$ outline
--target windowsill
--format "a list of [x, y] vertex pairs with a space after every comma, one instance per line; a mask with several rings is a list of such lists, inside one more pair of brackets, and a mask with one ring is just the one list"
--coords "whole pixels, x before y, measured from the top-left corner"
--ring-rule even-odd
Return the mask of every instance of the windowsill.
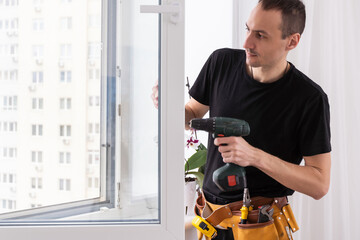
[[104, 207], [98, 211], [74, 216], [66, 217], [58, 220], [80, 220], [93, 222], [104, 221], [112, 221], [116, 222], [119, 221], [124, 222], [128, 221], [131, 222], [136, 220], [136, 222], [158, 222], [158, 215], [159, 213], [157, 208], [149, 207], [146, 201], [140, 201], [136, 204], [133, 204], [123, 208], [111, 208], [111, 209]]

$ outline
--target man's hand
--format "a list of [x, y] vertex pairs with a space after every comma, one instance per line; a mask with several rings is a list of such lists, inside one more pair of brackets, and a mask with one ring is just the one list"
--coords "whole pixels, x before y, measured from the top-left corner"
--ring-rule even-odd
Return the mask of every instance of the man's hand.
[[158, 80], [156, 80], [155, 84], [152, 89], [152, 93], [151, 96], [153, 103], [156, 109], [157, 108], [158, 110], [158, 91], [159, 93], [158, 88]]
[[249, 166], [255, 167], [285, 186], [296, 191], [303, 193], [317, 199], [322, 198], [328, 191], [330, 183], [331, 157], [331, 153], [326, 153], [309, 156], [304, 156], [305, 166], [298, 165], [291, 163], [285, 161], [250, 145], [241, 137], [223, 137], [214, 139], [214, 144], [219, 147], [219, 151], [223, 158], [224, 162], [237, 164], [244, 167]]
[[256, 161], [255, 157], [255, 153], [256, 149], [249, 144], [241, 137], [222, 137], [214, 139], [214, 145], [219, 146], [218, 150], [221, 154], [224, 162], [227, 163], [234, 163], [236, 164], [244, 167], [254, 165], [254, 161]]
[[185, 129], [188, 130], [189, 130], [189, 123], [191, 119], [196, 118], [201, 118], [208, 112], [209, 108], [209, 106], [204, 105], [200, 103], [193, 98], [191, 98], [187, 104], [185, 106]]

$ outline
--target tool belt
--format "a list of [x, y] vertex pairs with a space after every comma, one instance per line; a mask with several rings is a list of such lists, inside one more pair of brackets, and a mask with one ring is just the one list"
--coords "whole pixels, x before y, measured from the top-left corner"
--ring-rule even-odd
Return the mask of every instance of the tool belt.
[[[208, 202], [203, 195], [200, 195], [196, 201], [195, 214], [201, 217], [213, 226], [219, 229], [227, 229], [231, 228], [234, 236], [234, 240], [273, 240], [280, 239], [278, 240], [292, 239], [291, 232], [296, 232], [299, 228], [295, 219], [294, 215], [286, 197], [276, 198], [271, 198], [257, 197], [251, 198], [251, 204], [254, 206], [252, 211], [249, 211], [247, 222], [246, 224], [240, 224], [241, 211], [240, 210], [243, 204], [243, 201], [234, 202], [223, 205], [218, 205]], [[274, 209], [272, 218], [269, 222], [258, 223], [259, 210], [258, 208], [264, 205], [269, 205]], [[198, 240], [202, 239], [202, 233], [198, 231]], [[211, 238], [205, 236], [205, 240], [209, 240]]]

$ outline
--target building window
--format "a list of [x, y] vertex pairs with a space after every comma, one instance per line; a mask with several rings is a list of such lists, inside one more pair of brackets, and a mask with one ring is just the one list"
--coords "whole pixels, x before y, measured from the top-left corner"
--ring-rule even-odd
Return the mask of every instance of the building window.
[[9, 133], [13, 132], [17, 132], [17, 122], [0, 122], [0, 132], [11, 132]]
[[36, 32], [42, 32], [44, 29], [44, 22], [42, 18], [36, 18], [38, 19], [33, 19], [33, 31]]
[[18, 55], [18, 44], [11, 44], [10, 47], [10, 56], [15, 57], [19, 56]]
[[42, 110], [43, 108], [43, 98], [32, 98], [32, 109], [35, 110]]
[[34, 163], [42, 163], [43, 161], [43, 152], [41, 151], [32, 151], [31, 154], [31, 161]]
[[17, 110], [17, 96], [4, 96], [3, 99], [3, 105], [2, 103], [3, 107], [3, 110]]
[[71, 189], [71, 180], [69, 179], [59, 179], [59, 190], [62, 191], [70, 191]]
[[2, 154], [1, 154], [4, 159], [12, 160], [17, 158], [17, 148], [15, 147], [5, 147], [3, 148], [2, 149]]
[[17, 122], [9, 122], [9, 132], [17, 132]]
[[34, 189], [42, 189], [42, 178], [36, 177], [32, 177], [31, 180], [31, 188]]
[[3, 173], [2, 178], [2, 183], [7, 183], [7, 176], [9, 176], [5, 173]]
[[37, 59], [42, 59], [44, 55], [44, 46], [40, 45], [33, 45], [32, 49], [33, 51], [33, 52], [32, 56]]
[[10, 22], [10, 29], [14, 31], [17, 31], [18, 29], [18, 18], [13, 18], [15, 19], [11, 19]]
[[71, 126], [69, 125], [60, 125], [60, 136], [63, 137], [71, 137]]
[[2, 204], [2, 209], [7, 209], [11, 210], [12, 209], [16, 209], [16, 201], [14, 200], [7, 199], [3, 199], [1, 200]]
[[96, 68], [92, 68], [94, 69], [89, 69], [89, 80], [100, 80], [100, 69]]
[[72, 57], [72, 48], [71, 44], [61, 44], [60, 47], [60, 58], [63, 59], [68, 59]]
[[101, 43], [89, 43], [88, 46], [88, 58], [91, 59], [99, 59], [101, 54]]
[[61, 105], [59, 106], [61, 110], [70, 110], [71, 108], [71, 98], [60, 98], [59, 104]]
[[88, 164], [92, 165], [93, 164], [99, 164], [100, 160], [100, 155], [98, 150], [89, 150], [88, 153]]
[[43, 134], [43, 125], [39, 124], [33, 124], [32, 127], [32, 136], [42, 136]]
[[71, 30], [72, 28], [72, 18], [70, 17], [63, 17], [61, 18], [60, 19], [60, 30]]
[[70, 83], [72, 80], [72, 72], [70, 71], [60, 71], [60, 82], [63, 83]]
[[92, 135], [95, 134], [99, 134], [100, 132], [100, 124], [98, 123], [89, 123], [88, 128], [88, 133]]
[[100, 97], [98, 96], [90, 96], [89, 99], [89, 107], [99, 107], [100, 105]]
[[33, 204], [35, 203], [31, 204], [30, 203], [30, 208], [35, 208], [43, 206], [40, 204]]
[[16, 158], [17, 156], [17, 148], [9, 148], [9, 158]]
[[32, 83], [36, 84], [40, 84], [43, 83], [43, 72], [41, 71], [36, 71], [32, 72]]
[[17, 81], [18, 79], [18, 70], [0, 70], [0, 80], [11, 81]]
[[18, 70], [11, 70], [10, 73], [10, 80], [13, 81], [17, 81], [18, 79]]
[[16, 183], [16, 175], [14, 174], [9, 174], [9, 179], [8, 179], [10, 184]]
[[8, 200], [8, 209], [16, 209], [16, 201], [12, 200]]
[[71, 162], [71, 153], [69, 152], [60, 152], [59, 155], [59, 163], [62, 164], [70, 164]]
[[99, 188], [99, 178], [95, 177], [89, 177], [88, 180], [88, 188]]
[[6, 184], [12, 184], [16, 183], [16, 175], [13, 173], [3, 173], [1, 178], [1, 174], [0, 176], [0, 182]]

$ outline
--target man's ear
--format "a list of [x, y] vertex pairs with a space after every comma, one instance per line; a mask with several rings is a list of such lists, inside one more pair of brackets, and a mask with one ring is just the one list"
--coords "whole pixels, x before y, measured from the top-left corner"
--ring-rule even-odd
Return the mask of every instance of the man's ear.
[[295, 48], [298, 44], [300, 40], [301, 35], [298, 33], [294, 33], [296, 34], [293, 34], [289, 36], [288, 37], [288, 42], [286, 46], [286, 50], [291, 50]]

